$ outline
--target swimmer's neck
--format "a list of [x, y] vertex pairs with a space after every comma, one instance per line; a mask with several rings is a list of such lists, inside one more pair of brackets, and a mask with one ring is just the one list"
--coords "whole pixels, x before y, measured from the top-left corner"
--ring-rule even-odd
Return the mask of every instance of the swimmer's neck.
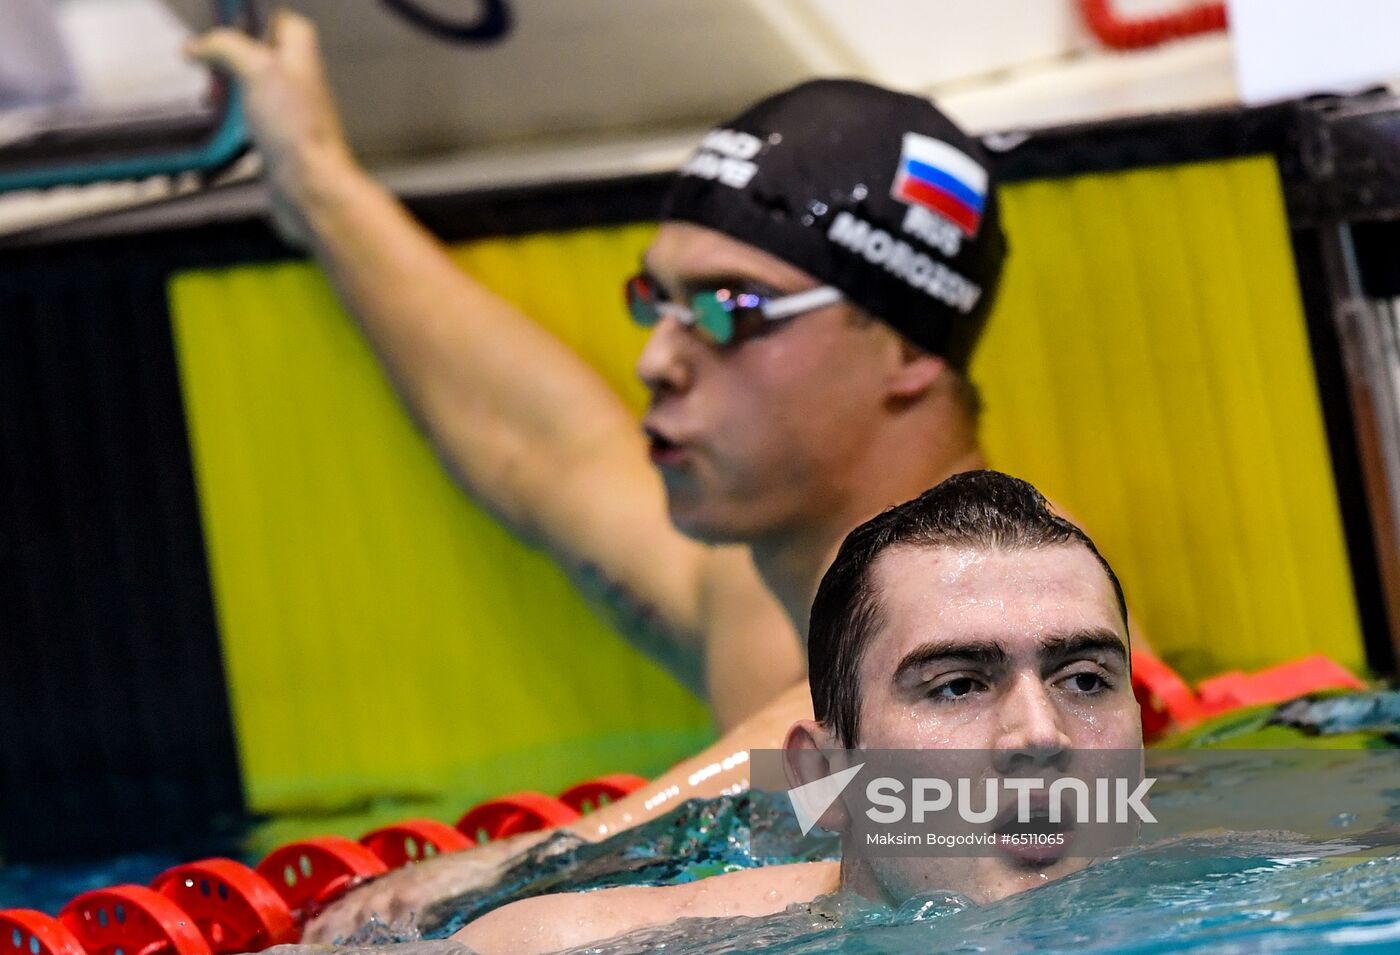
[[823, 574], [834, 559], [842, 541], [852, 529], [887, 508], [915, 497], [953, 474], [988, 467], [981, 448], [975, 443], [922, 468], [885, 468], [887, 473], [869, 475], [858, 498], [853, 495], [847, 506], [834, 509], [820, 521], [778, 529], [749, 543], [755, 565], [766, 586], [778, 599], [805, 644], [811, 604]]
[[873, 906], [892, 912], [908, 901], [908, 897], [895, 897], [890, 894], [870, 865], [868, 856], [858, 850], [853, 851], [843, 840], [841, 859], [830, 873], [823, 873], [830, 882], [826, 893], [819, 895], [809, 906], [814, 915], [820, 910], [852, 906], [868, 910]]
[[837, 894], [862, 899], [867, 902], [893, 908], [905, 901], [893, 899], [887, 894], [865, 856], [858, 851], [852, 853], [843, 843], [842, 856], [838, 873], [838, 885]]

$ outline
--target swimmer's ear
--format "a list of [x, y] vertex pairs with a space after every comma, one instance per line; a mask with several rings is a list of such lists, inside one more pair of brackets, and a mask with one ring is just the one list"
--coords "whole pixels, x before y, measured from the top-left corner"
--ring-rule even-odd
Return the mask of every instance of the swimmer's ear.
[[[800, 720], [791, 727], [784, 742], [784, 765], [790, 791], [815, 783], [846, 768], [845, 749], [835, 737], [819, 722], [812, 720]], [[808, 800], [806, 806], [815, 817], [815, 825], [832, 832], [840, 832], [848, 827], [851, 818], [841, 798], [832, 798], [828, 805], [824, 793], [806, 790], [816, 801]], [[801, 820], [803, 810], [799, 808], [799, 819], [805, 830], [810, 820]], [[799, 803], [801, 797], [793, 793], [794, 804]]]
[[894, 333], [896, 338], [897, 358], [892, 367], [887, 383], [890, 397], [906, 401], [922, 398], [947, 374], [949, 367], [945, 359], [929, 352], [910, 342], [901, 335]]

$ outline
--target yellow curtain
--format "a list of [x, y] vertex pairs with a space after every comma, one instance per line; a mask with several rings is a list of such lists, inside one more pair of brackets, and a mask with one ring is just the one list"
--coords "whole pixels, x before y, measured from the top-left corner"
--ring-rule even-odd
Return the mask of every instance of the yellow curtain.
[[1158, 652], [1193, 678], [1235, 667], [1254, 668], [1313, 652], [1325, 652], [1353, 670], [1364, 669], [1364, 654], [1277, 170], [1270, 158], [1249, 158], [1023, 184], [1005, 191], [1005, 223], [1014, 249], [1002, 298], [972, 372], [986, 396], [985, 438], [993, 462], [1032, 479], [1082, 519], [1122, 577], [1130, 604]]
[[[172, 280], [171, 302], [212, 573], [243, 766], [254, 806], [264, 809], [329, 794], [452, 788], [483, 795], [514, 787], [557, 789], [581, 775], [609, 769], [652, 772], [704, 741], [709, 731], [701, 705], [599, 623], [548, 561], [511, 540], [452, 485], [399, 408], [365, 344], [314, 267], [281, 263], [188, 273]], [[1268, 158], [1257, 158], [1015, 185], [1004, 190], [1005, 220], [1014, 247], [1005, 286], [973, 373], [985, 396], [984, 438], [994, 465], [1031, 479], [1081, 518], [1120, 572], [1131, 604], [1158, 651], [1190, 677], [1323, 651], [1355, 670], [1363, 667], [1361, 641], [1276, 169]], [[461, 264], [574, 346], [639, 410], [644, 397], [630, 370], [644, 336], [623, 317], [618, 288], [653, 232], [647, 225], [476, 242], [455, 251]]]
[[[609, 771], [656, 773], [713, 736], [702, 704], [600, 623], [549, 560], [514, 541], [455, 487], [403, 413], [368, 348], [314, 267], [281, 263], [190, 273], [173, 279], [170, 296], [209, 558], [244, 776], [251, 804], [262, 810], [375, 793], [459, 792], [463, 801], [521, 787], [556, 791], [588, 775]], [[642, 336], [619, 314], [618, 293], [626, 266], [634, 265], [652, 230], [635, 227], [475, 244], [458, 252], [461, 262], [584, 352], [636, 407], [644, 399], [629, 370]]]

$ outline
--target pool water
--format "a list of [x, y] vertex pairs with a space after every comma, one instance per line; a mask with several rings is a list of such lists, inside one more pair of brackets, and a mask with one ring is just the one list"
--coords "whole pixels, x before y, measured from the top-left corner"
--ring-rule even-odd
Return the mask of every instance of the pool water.
[[709, 955], [732, 952], [812, 953], [1041, 952], [1086, 953], [1400, 951], [1400, 856], [1363, 859], [1268, 857], [1269, 845], [1259, 845], [1260, 857], [1216, 857], [1209, 842], [1200, 844], [1198, 858], [1138, 856], [1113, 860], [991, 905], [975, 906], [951, 894], [915, 899], [895, 913], [824, 900], [772, 918], [700, 920], [626, 937], [607, 946], [606, 952], [641, 954], [662, 950], [673, 955]]
[[[1152, 752], [1152, 760], [1167, 768], [1152, 798], [1165, 820], [1175, 812], [1177, 836], [1166, 844], [1130, 850], [1071, 876], [990, 905], [974, 905], [951, 893], [916, 899], [894, 912], [855, 899], [831, 897], [768, 918], [692, 921], [615, 940], [606, 951], [690, 954], [756, 951], [792, 953], [1072, 951], [1078, 953], [1371, 951], [1400, 953], [1400, 718], [1400, 691], [1337, 696], [1234, 715], [1172, 742], [1177, 749]], [[801, 836], [784, 797], [757, 792], [685, 804], [666, 816], [600, 844], [556, 836], [537, 847], [493, 887], [441, 903], [407, 925], [369, 927], [355, 941], [444, 937], [472, 918], [512, 900], [552, 891], [683, 881], [760, 864], [833, 858], [838, 850], [833, 836]], [[191, 855], [132, 855], [98, 865], [0, 868], [0, 907], [26, 905], [53, 912], [80, 890], [121, 881], [146, 882], [162, 869]]]

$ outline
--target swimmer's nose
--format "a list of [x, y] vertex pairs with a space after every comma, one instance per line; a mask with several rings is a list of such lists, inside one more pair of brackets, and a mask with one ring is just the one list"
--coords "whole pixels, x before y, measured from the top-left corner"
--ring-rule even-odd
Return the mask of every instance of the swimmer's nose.
[[1062, 714], [1038, 674], [1028, 673], [1019, 676], [1002, 698], [998, 709], [993, 759], [998, 771], [1006, 775], [1049, 766], [1062, 769], [1068, 760], [1071, 740], [1065, 729]]
[[673, 317], [664, 317], [653, 328], [636, 365], [636, 374], [655, 397], [670, 393], [685, 392], [694, 381], [694, 350], [698, 344], [688, 330]]

